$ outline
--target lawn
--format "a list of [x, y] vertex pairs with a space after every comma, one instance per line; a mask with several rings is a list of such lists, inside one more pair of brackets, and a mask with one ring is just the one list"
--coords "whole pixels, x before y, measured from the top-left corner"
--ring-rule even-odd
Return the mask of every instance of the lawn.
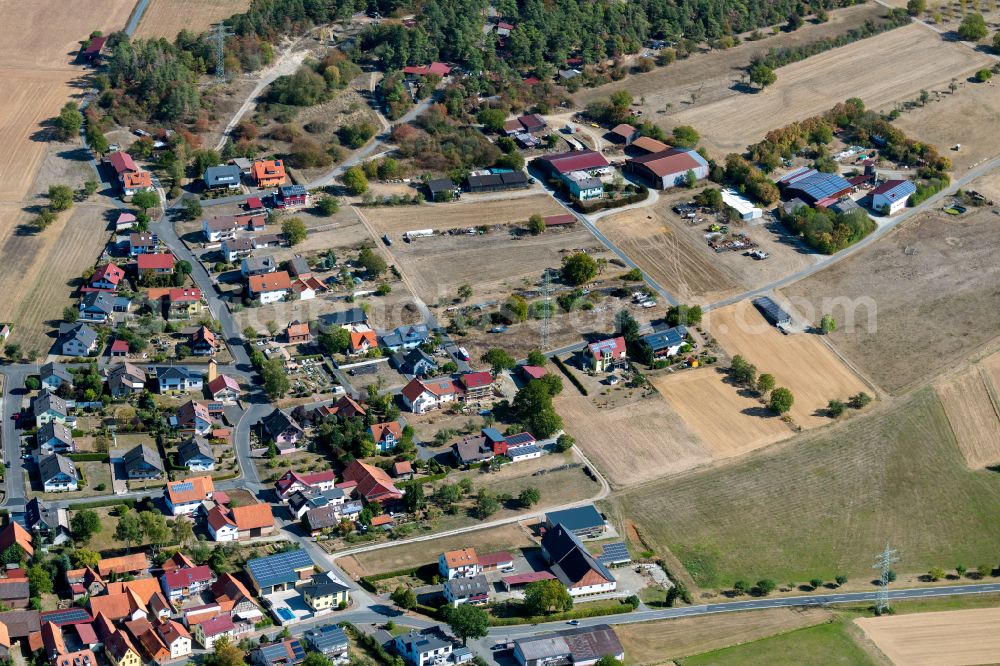
[[617, 496], [620, 511], [634, 519], [645, 536], [659, 547], [670, 547], [701, 587], [721, 589], [741, 578], [752, 582], [767, 576], [780, 584], [818, 576], [828, 580], [840, 572], [859, 580], [870, 580], [872, 560], [888, 540], [899, 552], [897, 571], [919, 573], [934, 566], [951, 567], [961, 562], [970, 567], [993, 561], [1000, 544], [1000, 475], [992, 471], [969, 471], [957, 448], [942, 407], [931, 389], [925, 389], [902, 401], [854, 419], [840, 427], [825, 430], [761, 451], [733, 464], [679, 478], [669, 479]]
[[838, 619], [828, 623], [792, 631], [788, 633], [706, 653], [688, 658], [676, 660], [677, 666], [746, 666], [756, 664], [772, 666], [826, 666], [841, 665], [846, 666], [867, 665], [876, 663], [849, 637], [846, 622]]

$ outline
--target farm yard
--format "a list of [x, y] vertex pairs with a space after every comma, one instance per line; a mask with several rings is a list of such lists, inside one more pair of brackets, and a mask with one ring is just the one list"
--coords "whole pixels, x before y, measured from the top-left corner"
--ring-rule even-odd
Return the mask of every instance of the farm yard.
[[410, 230], [431, 228], [438, 232], [451, 229], [471, 228], [483, 225], [496, 226], [510, 224], [526, 224], [529, 217], [536, 213], [544, 216], [558, 214], [566, 212], [549, 195], [542, 193], [534, 194], [527, 191], [519, 193], [507, 193], [510, 198], [502, 199], [486, 198], [464, 195], [461, 201], [432, 205], [368, 208], [358, 211], [380, 237], [387, 233], [394, 242], [401, 242], [400, 234]]
[[789, 413], [796, 424], [805, 428], [821, 425], [830, 422], [823, 412], [831, 399], [845, 400], [850, 396], [863, 391], [871, 391], [830, 349], [817, 335], [808, 333], [786, 335], [766, 322], [749, 300], [707, 313], [703, 325], [730, 355], [741, 355], [757, 367], [758, 372], [773, 374], [777, 386], [784, 386], [792, 391], [796, 401]]
[[197, 34], [209, 29], [213, 24], [240, 12], [244, 12], [250, 7], [250, 0], [151, 0], [136, 31], [135, 37], [140, 38], [164, 37], [172, 41], [180, 30], [185, 29]]
[[1000, 633], [996, 630], [1000, 621], [1000, 608], [982, 608], [976, 609], [911, 614], [886, 617], [860, 618], [853, 620], [890, 660], [896, 666], [952, 666], [994, 663], [1000, 651]]
[[936, 391], [948, 417], [959, 448], [971, 468], [980, 468], [1000, 462], [1000, 420], [994, 400], [997, 393], [996, 368], [1000, 355], [994, 354], [980, 366], [973, 365], [960, 373], [937, 384]]
[[796, 609], [769, 609], [755, 612], [711, 615], [695, 618], [680, 618], [663, 621], [618, 625], [615, 630], [624, 647], [630, 663], [639, 666], [660, 664], [667, 660], [719, 649], [727, 646], [741, 644], [797, 629], [827, 622], [832, 616], [829, 611], [815, 608]]
[[971, 568], [1000, 547], [1000, 527], [994, 517], [1000, 509], [1000, 477], [992, 472], [970, 471], [956, 445], [943, 409], [932, 390], [923, 390], [899, 404], [882, 405], [833, 429], [817, 431], [713, 469], [662, 480], [619, 494], [614, 500], [625, 514], [632, 517], [647, 540], [671, 551], [703, 588], [722, 589], [741, 579], [753, 581], [765, 577], [780, 581], [802, 581], [817, 576], [829, 580], [839, 573], [865, 581], [871, 578], [871, 559], [889, 540], [903, 556], [898, 571], [921, 573], [944, 563], [967, 562]]
[[794, 304], [814, 313], [830, 313], [838, 321], [838, 330], [828, 336], [831, 343], [882, 388], [897, 394], [933, 377], [988, 344], [1000, 328], [1000, 286], [994, 253], [1000, 239], [997, 216], [988, 209], [973, 209], [957, 218], [938, 211], [926, 212], [905, 223], [877, 243], [811, 277], [782, 289], [782, 293]]
[[[555, 401], [556, 410], [564, 420], [567, 432], [575, 438], [577, 444], [615, 488], [626, 488], [709, 463], [713, 459], [706, 447], [671, 407], [656, 393], [626, 397], [626, 388], [611, 387], [616, 397], [613, 402], [606, 397], [590, 397], [581, 395], [573, 386], [564, 381], [565, 388]], [[643, 464], [637, 465], [635, 460], [642, 460]]]
[[[730, 95], [716, 101], [661, 117], [660, 123], [668, 126], [691, 125], [697, 128], [709, 153], [721, 159], [726, 153], [743, 151], [747, 144], [760, 139], [770, 130], [817, 114], [850, 97], [860, 97], [868, 107], [875, 108], [916, 97], [920, 90], [946, 85], [952, 78], [964, 78], [978, 69], [992, 64], [994, 60], [959, 43], [946, 41], [923, 26], [911, 25], [811, 57], [779, 69], [777, 82], [764, 91]], [[863, 78], [857, 74], [862, 62], [865, 68]]]
[[699, 437], [709, 461], [737, 456], [792, 436], [792, 430], [779, 418], [775, 416], [755, 398], [727, 382], [721, 368], [711, 367], [674, 374], [662, 374], [648, 378], [680, 419], [682, 423]]

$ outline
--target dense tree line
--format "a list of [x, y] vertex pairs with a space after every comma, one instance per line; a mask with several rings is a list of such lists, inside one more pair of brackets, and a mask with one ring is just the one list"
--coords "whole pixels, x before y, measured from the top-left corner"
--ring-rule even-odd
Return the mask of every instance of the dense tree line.
[[842, 214], [823, 208], [814, 208], [806, 206], [800, 208], [794, 212], [782, 216], [783, 223], [793, 231], [802, 235], [804, 242], [818, 251], [827, 254], [832, 254], [860, 240], [876, 229], [876, 225], [863, 210], [858, 209]]

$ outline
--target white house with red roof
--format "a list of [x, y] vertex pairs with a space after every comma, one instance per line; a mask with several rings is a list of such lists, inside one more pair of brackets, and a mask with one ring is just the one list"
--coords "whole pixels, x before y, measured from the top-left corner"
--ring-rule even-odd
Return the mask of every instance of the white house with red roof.
[[414, 413], [421, 414], [431, 410], [440, 408], [445, 404], [459, 400], [461, 396], [461, 390], [451, 378], [421, 379], [414, 378], [402, 390], [402, 399], [407, 408]]
[[330, 470], [306, 474], [289, 470], [275, 482], [275, 490], [280, 500], [285, 501], [296, 492], [308, 489], [319, 492], [324, 492], [335, 488], [335, 477], [334, 472]]
[[138, 254], [137, 261], [137, 269], [140, 276], [147, 274], [164, 275], [168, 275], [174, 273], [175, 258], [173, 254], [169, 253], [161, 253], [159, 254], [149, 253]]
[[125, 277], [125, 271], [114, 264], [110, 262], [98, 267], [91, 279], [90, 286], [95, 289], [115, 291], [123, 278]]
[[230, 517], [229, 512], [224, 506], [216, 505], [207, 512], [206, 518], [206, 522], [210, 535], [215, 542], [237, 541], [239, 537], [239, 530], [234, 520]]
[[593, 343], [588, 345], [584, 358], [586, 365], [597, 372], [608, 372], [626, 361], [626, 346], [624, 337], [620, 336]]
[[211, 380], [207, 384], [209, 394], [213, 400], [229, 404], [234, 403], [239, 399], [240, 393], [239, 384], [232, 378], [224, 374], [220, 374]]
[[177, 601], [191, 597], [207, 589], [216, 581], [216, 577], [211, 568], [206, 565], [192, 567], [188, 567], [165, 573], [161, 577], [161, 586], [167, 599], [171, 601]]

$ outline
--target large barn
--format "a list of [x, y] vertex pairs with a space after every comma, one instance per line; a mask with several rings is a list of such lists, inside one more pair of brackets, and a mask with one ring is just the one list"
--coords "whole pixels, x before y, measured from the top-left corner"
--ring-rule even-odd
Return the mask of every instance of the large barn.
[[796, 197], [811, 205], [827, 205], [852, 192], [853, 188], [851, 183], [837, 174], [824, 173], [808, 167], [803, 167], [790, 173], [778, 180], [777, 184], [783, 188], [787, 197]]
[[626, 160], [626, 169], [650, 182], [652, 186], [658, 189], [666, 189], [684, 184], [688, 171], [693, 172], [696, 178], [700, 180], [708, 176], [709, 167], [707, 161], [693, 149], [671, 148], [664, 151]]

